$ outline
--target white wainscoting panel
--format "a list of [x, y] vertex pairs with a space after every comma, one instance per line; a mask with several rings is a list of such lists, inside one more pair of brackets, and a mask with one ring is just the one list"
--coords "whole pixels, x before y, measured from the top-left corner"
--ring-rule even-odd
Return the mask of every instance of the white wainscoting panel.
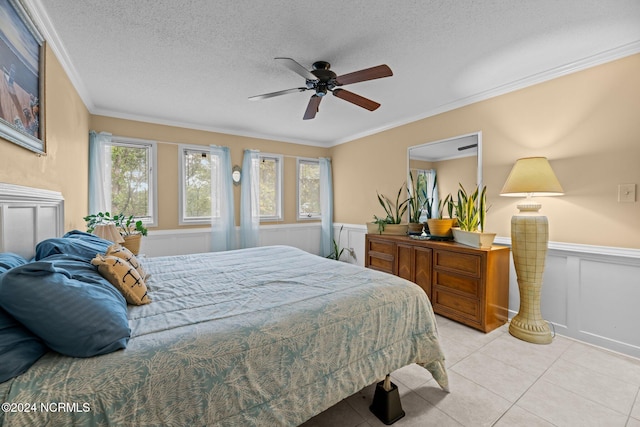
[[140, 253], [148, 257], [152, 257], [174, 255], [182, 255], [207, 252], [211, 251], [210, 237], [211, 233], [210, 229], [204, 228], [192, 229], [149, 231], [148, 235], [142, 239], [141, 244]]
[[260, 246], [282, 245], [293, 246], [316, 255], [320, 254], [321, 223], [317, 222], [293, 224], [260, 225]]
[[[544, 318], [551, 323], [556, 333], [618, 352], [640, 358], [640, 311], [637, 306], [640, 302], [640, 250], [634, 249], [585, 245], [557, 242], [549, 242], [541, 295], [541, 310]], [[512, 260], [510, 266], [510, 278], [509, 317], [514, 317], [519, 308], [519, 293], [514, 265]], [[496, 243], [510, 246], [510, 239], [501, 237], [496, 239]]]
[[[172, 255], [180, 255], [196, 253], [209, 252], [211, 247], [211, 228], [194, 228], [192, 229], [185, 229], [150, 231], [147, 237], [142, 239], [140, 252], [148, 257]], [[320, 239], [321, 227], [319, 222], [304, 224], [283, 224], [260, 226], [260, 246], [283, 245], [293, 246], [314, 254], [319, 254], [320, 248]], [[239, 228], [237, 232], [239, 236]]]

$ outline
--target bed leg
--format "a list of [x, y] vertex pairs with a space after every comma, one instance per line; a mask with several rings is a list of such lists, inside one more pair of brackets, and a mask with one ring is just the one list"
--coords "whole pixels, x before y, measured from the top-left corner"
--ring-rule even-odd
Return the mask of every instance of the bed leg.
[[398, 388], [395, 384], [391, 382], [389, 374], [387, 374], [384, 381], [377, 383], [372, 405], [370, 407], [370, 411], [386, 425], [390, 425], [402, 418], [405, 414], [402, 408]]

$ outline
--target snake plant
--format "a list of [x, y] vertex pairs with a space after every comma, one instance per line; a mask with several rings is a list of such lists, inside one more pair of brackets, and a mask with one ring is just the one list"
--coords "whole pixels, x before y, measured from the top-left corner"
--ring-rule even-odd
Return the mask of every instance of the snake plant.
[[464, 231], [483, 231], [488, 208], [486, 204], [486, 186], [484, 186], [481, 191], [477, 185], [474, 193], [468, 194], [461, 183], [457, 196], [457, 202], [455, 205], [456, 214], [459, 228]]

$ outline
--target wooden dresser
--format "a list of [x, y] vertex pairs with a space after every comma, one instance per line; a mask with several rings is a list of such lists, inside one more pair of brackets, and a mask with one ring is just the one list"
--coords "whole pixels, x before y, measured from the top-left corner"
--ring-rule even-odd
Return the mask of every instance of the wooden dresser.
[[508, 316], [508, 306], [510, 249], [505, 246], [494, 246], [489, 249], [478, 249], [451, 242], [444, 242], [412, 239], [406, 236], [366, 234], [365, 266], [399, 276], [418, 284], [426, 293], [436, 313], [487, 333], [507, 322]]

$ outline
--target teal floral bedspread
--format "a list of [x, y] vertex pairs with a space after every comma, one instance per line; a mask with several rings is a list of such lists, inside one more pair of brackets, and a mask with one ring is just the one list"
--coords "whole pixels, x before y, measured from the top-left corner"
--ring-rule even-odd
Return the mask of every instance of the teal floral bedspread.
[[398, 368], [415, 362], [428, 369], [442, 388], [447, 389], [448, 383], [431, 305], [422, 289], [412, 283], [388, 274], [322, 258], [291, 247], [273, 246], [226, 252], [144, 259], [144, 267], [151, 277], [148, 281], [152, 304], [128, 307], [132, 337], [125, 350], [83, 360], [49, 352], [21, 376], [0, 385], [0, 399], [5, 403], [38, 405], [35, 409], [0, 413], [1, 424], [8, 426], [116, 426], [296, 426]]

